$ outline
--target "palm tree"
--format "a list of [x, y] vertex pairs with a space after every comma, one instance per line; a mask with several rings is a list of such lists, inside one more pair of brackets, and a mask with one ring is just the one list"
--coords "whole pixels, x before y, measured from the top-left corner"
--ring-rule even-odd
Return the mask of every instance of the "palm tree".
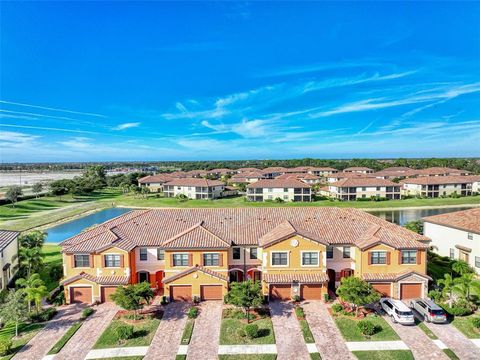
[[442, 294], [447, 297], [448, 297], [448, 300], [449, 306], [452, 306], [453, 298], [453, 292], [454, 282], [452, 276], [449, 274], [444, 274], [444, 279], [440, 279], [437, 281], [438, 285], [439, 285], [443, 286], [442, 290]]
[[43, 260], [40, 248], [25, 248], [21, 247], [19, 251], [19, 257], [21, 266], [26, 270], [26, 277], [30, 277], [31, 272], [40, 269], [43, 263]]
[[470, 267], [468, 263], [462, 260], [458, 260], [452, 263], [452, 269], [457, 273], [461, 275], [467, 274], [472, 272]]
[[16, 281], [16, 284], [25, 295], [25, 299], [27, 303], [28, 307], [28, 312], [32, 311], [31, 310], [31, 302], [33, 301], [36, 307], [37, 313], [40, 311], [41, 306], [41, 302], [44, 297], [48, 295], [47, 289], [44, 283], [39, 274], [35, 273], [26, 279], [21, 278]]
[[480, 290], [480, 281], [476, 280], [475, 275], [471, 273], [467, 273], [458, 278], [454, 279], [454, 284], [453, 291], [459, 296], [463, 298], [468, 301], [470, 300], [470, 296], [472, 292], [478, 294], [478, 290]]

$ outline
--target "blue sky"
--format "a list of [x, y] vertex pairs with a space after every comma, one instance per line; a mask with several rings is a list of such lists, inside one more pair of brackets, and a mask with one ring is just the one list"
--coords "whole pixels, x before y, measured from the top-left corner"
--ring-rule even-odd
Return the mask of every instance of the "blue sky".
[[2, 162], [145, 160], [182, 160], [381, 157], [480, 156], [480, 3], [468, 2], [287, 3], [229, 2], [195, 3], [109, 2], [32, 2], [3, 2], [1, 15], [0, 152]]

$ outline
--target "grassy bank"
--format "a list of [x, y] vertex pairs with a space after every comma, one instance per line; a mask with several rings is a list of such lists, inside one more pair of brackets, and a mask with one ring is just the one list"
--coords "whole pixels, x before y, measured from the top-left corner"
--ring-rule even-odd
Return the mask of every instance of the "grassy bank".
[[[43, 260], [45, 265], [49, 265], [62, 264], [62, 259], [61, 250], [60, 246], [48, 244], [42, 247], [42, 252]], [[48, 290], [51, 291], [56, 288], [59, 284], [57, 280], [53, 279], [49, 271], [49, 267], [44, 266], [42, 271], [40, 273], [41, 277], [45, 284]]]

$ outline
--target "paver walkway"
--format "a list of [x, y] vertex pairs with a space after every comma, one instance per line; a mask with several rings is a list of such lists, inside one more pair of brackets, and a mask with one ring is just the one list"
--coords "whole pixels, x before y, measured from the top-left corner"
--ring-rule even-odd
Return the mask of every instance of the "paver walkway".
[[180, 344], [183, 331], [187, 320], [186, 311], [188, 304], [180, 302], [175, 302], [168, 305], [165, 309], [162, 319], [149, 348], [144, 360], [169, 360], [174, 359], [178, 351]]
[[113, 358], [118, 358], [138, 356], [142, 356], [146, 354], [149, 346], [139, 346], [137, 347], [110, 348], [90, 350], [85, 359], [86, 360], [94, 359]]
[[200, 304], [200, 313], [196, 320], [190, 344], [189, 343], [187, 354], [187, 360], [213, 360], [218, 358], [218, 352], [220, 332], [222, 312], [222, 301], [205, 301]]
[[425, 325], [450, 349], [462, 360], [480, 359], [480, 350], [471, 340], [467, 338], [457, 329], [453, 325], [449, 324], [436, 324], [424, 322]]
[[310, 301], [304, 303], [302, 306], [306, 315], [306, 319], [309, 324], [311, 331], [314, 336], [317, 349], [323, 359], [355, 360], [353, 354], [349, 351], [343, 338], [332, 318], [328, 312], [325, 305], [319, 301]]
[[389, 316], [384, 316], [384, 318], [411, 350], [415, 359], [441, 359], [448, 360], [448, 357], [437, 344], [432, 341], [418, 326], [406, 326], [398, 323], [394, 324]]
[[398, 341], [367, 341], [349, 342], [345, 343], [350, 351], [374, 351], [397, 350], [409, 350], [408, 346], [402, 341], [396, 340]]
[[219, 349], [218, 354], [221, 355], [237, 355], [260, 354], [277, 354], [277, 348], [275, 344], [259, 344], [255, 345], [219, 345]]
[[69, 341], [55, 357], [55, 360], [84, 360], [91, 349], [99, 337], [111, 322], [114, 316], [118, 312], [118, 307], [111, 303], [105, 303], [96, 307], [94, 313], [86, 319], [84, 323]]
[[278, 353], [277, 360], [288, 360], [292, 359], [303, 360], [309, 360], [310, 356], [303, 338], [299, 323], [293, 311], [293, 305], [290, 303], [278, 301], [270, 302], [271, 316], [277, 344]]
[[80, 318], [82, 307], [75, 305], [71, 305], [59, 308], [57, 315], [33, 338], [11, 359], [16, 360], [38, 360], [45, 356], [57, 341], [61, 338], [74, 322]]

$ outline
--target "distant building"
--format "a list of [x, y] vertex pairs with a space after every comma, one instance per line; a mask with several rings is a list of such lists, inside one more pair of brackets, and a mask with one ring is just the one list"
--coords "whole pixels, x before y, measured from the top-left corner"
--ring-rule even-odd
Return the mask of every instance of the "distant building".
[[373, 173], [374, 171], [373, 169], [366, 167], [348, 167], [343, 170], [343, 172], [349, 173], [353, 172], [354, 173], [362, 173], [366, 174], [369, 173]]
[[173, 180], [164, 184], [163, 189], [165, 197], [175, 197], [181, 194], [186, 196], [191, 199], [213, 199], [222, 197], [225, 189], [225, 186], [223, 182], [216, 180], [212, 180], [196, 178], [183, 178], [179, 179]]
[[0, 281], [0, 290], [4, 290], [14, 277], [17, 272], [19, 267], [18, 256], [18, 251], [19, 247], [18, 240], [19, 232], [6, 230], [0, 230], [0, 266], [1, 270]]
[[261, 179], [265, 179], [265, 176], [263, 172], [256, 170], [258, 171], [250, 172], [244, 172], [233, 175], [230, 179], [229, 182], [235, 185], [242, 184], [240, 183], [248, 184], [253, 183]]
[[401, 189], [400, 185], [387, 180], [375, 178], [366, 178], [348, 178], [329, 184], [328, 189], [331, 197], [346, 201], [355, 200], [361, 198], [368, 198], [375, 197], [391, 199], [401, 199]]
[[259, 201], [274, 200], [278, 198], [285, 201], [304, 202], [310, 202], [312, 198], [311, 186], [299, 180], [292, 178], [286, 179], [268, 179], [260, 180], [247, 186], [247, 201]]
[[473, 194], [479, 192], [479, 186], [480, 176], [422, 176], [424, 177], [412, 178], [408, 178], [401, 181], [402, 189], [402, 194], [412, 196], [420, 196], [432, 198], [443, 196], [449, 196], [453, 195], [468, 196]]
[[321, 178], [315, 175], [308, 173], [286, 173], [275, 178], [278, 179], [296, 179], [304, 182], [311, 185], [316, 184], [321, 182]]
[[167, 182], [171, 181], [175, 178], [168, 174], [158, 174], [156, 175], [151, 175], [140, 178], [138, 181], [139, 186], [143, 186], [147, 187], [150, 191], [151, 192], [163, 192], [163, 184]]

